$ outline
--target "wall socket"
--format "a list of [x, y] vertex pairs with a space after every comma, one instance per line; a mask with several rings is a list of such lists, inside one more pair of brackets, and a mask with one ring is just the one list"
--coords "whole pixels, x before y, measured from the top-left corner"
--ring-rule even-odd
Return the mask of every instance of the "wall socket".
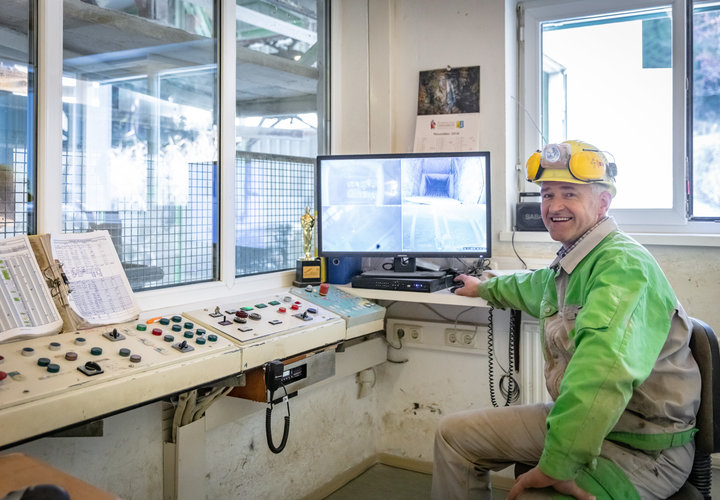
[[412, 321], [405, 319], [388, 319], [386, 325], [386, 338], [393, 346], [397, 347], [401, 345], [405, 347], [435, 349], [453, 351], [471, 351], [478, 354], [485, 354], [487, 350], [487, 327], [483, 325], [476, 327], [468, 324], [456, 325], [438, 322]]
[[477, 337], [480, 333], [480, 329], [478, 329], [477, 335], [474, 329], [450, 328], [445, 328], [445, 342], [447, 346], [457, 347], [474, 348], [477, 341]]

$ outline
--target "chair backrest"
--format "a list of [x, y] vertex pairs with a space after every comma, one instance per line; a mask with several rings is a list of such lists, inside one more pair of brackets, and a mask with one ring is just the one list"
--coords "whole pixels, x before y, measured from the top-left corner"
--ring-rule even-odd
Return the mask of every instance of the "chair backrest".
[[691, 351], [700, 369], [702, 383], [701, 402], [697, 417], [697, 424], [698, 432], [695, 437], [696, 446], [700, 452], [710, 454], [720, 452], [720, 346], [717, 338], [711, 327], [702, 321], [692, 317], [692, 330], [690, 344]]

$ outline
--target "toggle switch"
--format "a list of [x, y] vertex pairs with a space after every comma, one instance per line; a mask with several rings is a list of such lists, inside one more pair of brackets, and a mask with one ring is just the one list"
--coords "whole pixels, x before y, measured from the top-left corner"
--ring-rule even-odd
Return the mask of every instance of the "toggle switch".
[[92, 376], [100, 374], [104, 372], [104, 371], [98, 363], [93, 361], [89, 361], [84, 364], [78, 367], [78, 370], [88, 376]]

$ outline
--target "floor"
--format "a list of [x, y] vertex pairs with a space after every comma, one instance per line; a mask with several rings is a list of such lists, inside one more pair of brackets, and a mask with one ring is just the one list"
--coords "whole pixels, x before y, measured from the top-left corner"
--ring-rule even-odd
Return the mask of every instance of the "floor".
[[[377, 464], [323, 500], [430, 500], [431, 475], [402, 469], [382, 464]], [[497, 497], [494, 493], [495, 500], [501, 500], [505, 498], [506, 492], [498, 492]]]
[[[430, 500], [431, 475], [406, 470], [381, 464], [377, 464], [323, 500]], [[720, 470], [713, 468], [713, 497], [720, 495]], [[493, 493], [494, 500], [503, 500], [507, 492], [499, 491]]]

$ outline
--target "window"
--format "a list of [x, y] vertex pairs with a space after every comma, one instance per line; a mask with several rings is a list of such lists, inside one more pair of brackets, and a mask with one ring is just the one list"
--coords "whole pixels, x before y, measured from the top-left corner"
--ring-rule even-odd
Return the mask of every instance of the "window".
[[134, 290], [138, 290], [217, 279], [218, 147], [217, 32], [214, 2], [181, 0], [142, 4], [131, 1], [92, 4], [64, 1], [63, 122], [63, 231], [68, 232], [108, 230]]
[[302, 236], [299, 221], [307, 206], [314, 212], [314, 164], [319, 148], [318, 123], [322, 116], [323, 78], [322, 26], [324, 17], [323, 2], [308, 0], [293, 2], [259, 1], [250, 2], [238, 0], [236, 8], [237, 43], [236, 170], [236, 276], [294, 268], [296, 259], [303, 256]]
[[[698, 224], [699, 210], [720, 217], [720, 182], [711, 183], [710, 165], [717, 165], [714, 155], [720, 160], [717, 131], [719, 79], [714, 75], [718, 74], [718, 26], [715, 11], [706, 4], [702, 15], [695, 13], [695, 85], [690, 95], [695, 96], [702, 84], [707, 97], [694, 99], [694, 134], [685, 134], [687, 98], [685, 90], [685, 62], [689, 46], [684, 44], [685, 12], [683, 0], [622, 2], [613, 0], [605, 3], [585, 1], [551, 5], [529, 2], [520, 11], [525, 30], [524, 47], [525, 59], [522, 71], [523, 97], [527, 111], [520, 128], [521, 151], [532, 151], [544, 143], [576, 138], [588, 141], [607, 151], [618, 167], [618, 193], [610, 210], [624, 228], [641, 232], [720, 232], [715, 224]], [[686, 160], [695, 140], [694, 156]]]
[[35, 119], [36, 99], [35, 34], [31, 28], [35, 24], [32, 18], [32, 1], [14, 1], [2, 7], [3, 13], [0, 17], [0, 239], [35, 232]]
[[705, 219], [720, 220], [720, 176], [717, 169], [720, 164], [720, 2], [693, 2], [692, 29], [692, 53], [690, 68], [692, 87], [692, 111], [691, 115], [692, 131], [690, 138], [692, 142], [692, 185], [690, 209], [693, 217], [700, 220]]

